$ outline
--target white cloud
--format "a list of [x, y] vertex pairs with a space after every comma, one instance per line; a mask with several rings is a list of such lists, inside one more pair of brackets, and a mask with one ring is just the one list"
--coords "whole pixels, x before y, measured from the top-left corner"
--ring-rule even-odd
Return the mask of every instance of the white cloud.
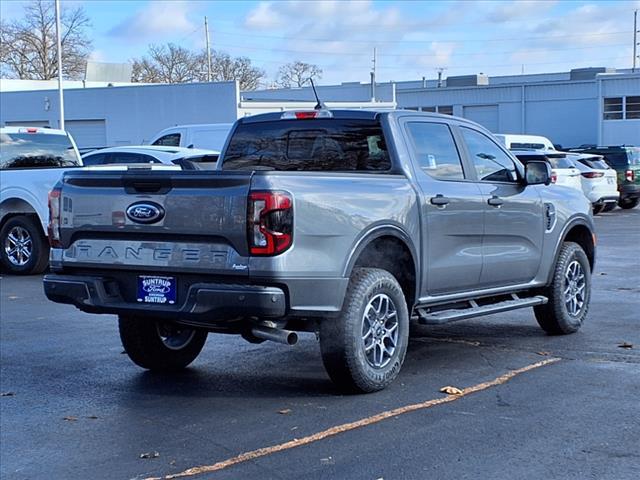
[[127, 40], [151, 40], [164, 37], [172, 34], [189, 33], [198, 27], [188, 18], [188, 13], [193, 9], [190, 1], [174, 1], [170, 2], [160, 1], [151, 1], [146, 6], [139, 10], [133, 15], [110, 30], [109, 35], [123, 38]]

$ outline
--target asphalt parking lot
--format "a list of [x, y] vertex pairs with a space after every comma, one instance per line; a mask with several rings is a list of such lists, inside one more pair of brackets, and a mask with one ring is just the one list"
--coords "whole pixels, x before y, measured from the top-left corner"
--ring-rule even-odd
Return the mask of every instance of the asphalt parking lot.
[[[442, 479], [489, 478], [636, 479], [640, 477], [640, 207], [630, 211], [617, 210], [595, 217], [599, 240], [590, 316], [581, 331], [571, 336], [549, 337], [538, 327], [529, 309], [437, 327], [415, 327], [404, 367], [396, 382], [384, 392], [361, 396], [344, 396], [335, 391], [322, 367], [318, 344], [311, 334], [293, 348], [271, 343], [253, 346], [236, 337], [210, 336], [204, 351], [187, 372], [166, 376], [148, 373], [134, 366], [122, 352], [114, 317], [94, 316], [45, 300], [39, 276], [1, 278], [0, 365], [0, 477], [8, 479], [144, 479], [153, 477], [213, 479], [259, 478]], [[464, 395], [452, 399], [438, 390], [447, 384], [463, 389]], [[361, 424], [343, 426], [362, 419]]]

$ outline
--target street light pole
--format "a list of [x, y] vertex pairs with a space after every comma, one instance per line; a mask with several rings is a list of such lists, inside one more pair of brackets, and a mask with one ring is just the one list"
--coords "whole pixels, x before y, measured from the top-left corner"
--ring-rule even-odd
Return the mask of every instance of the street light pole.
[[636, 68], [637, 54], [637, 44], [638, 46], [637, 37], [638, 30], [637, 27], [637, 20], [638, 10], [634, 10], [634, 25], [633, 46], [633, 63], [632, 72], [635, 72]]
[[211, 58], [210, 43], [208, 23], [207, 17], [205, 15], [204, 19], [205, 27], [206, 46], [207, 64], [207, 81], [211, 83], [212, 65]]
[[57, 53], [58, 75], [59, 108], [59, 127], [61, 130], [65, 130], [64, 113], [64, 99], [62, 79], [63, 72], [62, 71], [62, 60], [61, 37], [60, 7], [60, 0], [55, 0], [56, 33]]

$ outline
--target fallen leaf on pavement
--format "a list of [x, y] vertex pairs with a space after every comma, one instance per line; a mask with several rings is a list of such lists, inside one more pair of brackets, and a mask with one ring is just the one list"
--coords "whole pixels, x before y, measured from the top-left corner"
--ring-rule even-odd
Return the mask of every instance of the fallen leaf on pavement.
[[152, 452], [144, 453], [140, 454], [139, 458], [144, 459], [150, 459], [159, 457], [159, 452], [156, 451]]
[[63, 420], [71, 422], [77, 421], [78, 419], [77, 417], [73, 416], [67, 416], [63, 417]]
[[633, 348], [633, 344], [626, 342], [624, 342], [618, 345], [619, 348], [631, 349]]
[[462, 395], [463, 391], [458, 388], [451, 386], [444, 386], [446, 387], [442, 387], [439, 391], [450, 395]]
[[550, 355], [550, 352], [546, 351], [540, 351], [535, 353], [537, 353], [537, 354], [542, 356], [546, 356]]
[[284, 410], [279, 410], [278, 413], [284, 415], [289, 414], [291, 411], [291, 409], [282, 409]]
[[9, 391], [8, 392], [4, 392], [0, 393], [0, 397], [5, 397], [14, 396], [15, 394], [15, 392]]

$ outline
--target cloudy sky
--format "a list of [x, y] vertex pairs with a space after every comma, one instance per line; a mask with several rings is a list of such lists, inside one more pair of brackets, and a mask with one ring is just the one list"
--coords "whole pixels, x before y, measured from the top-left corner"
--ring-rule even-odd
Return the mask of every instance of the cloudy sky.
[[[373, 49], [377, 49], [377, 78], [381, 81], [434, 78], [438, 68], [445, 68], [445, 75], [462, 75], [482, 72], [491, 75], [564, 71], [572, 68], [593, 66], [630, 67], [632, 59], [633, 11], [640, 8], [640, 0], [612, 1], [525, 0], [517, 1], [370, 1], [366, 0], [282, 1], [127, 0], [60, 0], [68, 7], [82, 6], [92, 21], [93, 58], [100, 61], [123, 62], [144, 54], [149, 44], [171, 42], [193, 49], [204, 48], [204, 16], [208, 16], [213, 48], [249, 58], [273, 79], [279, 66], [295, 59], [319, 65], [324, 71], [321, 83], [326, 84], [348, 81], [368, 81]], [[0, 4], [0, 13], [5, 20], [22, 16], [22, 1], [4, 0]]]

